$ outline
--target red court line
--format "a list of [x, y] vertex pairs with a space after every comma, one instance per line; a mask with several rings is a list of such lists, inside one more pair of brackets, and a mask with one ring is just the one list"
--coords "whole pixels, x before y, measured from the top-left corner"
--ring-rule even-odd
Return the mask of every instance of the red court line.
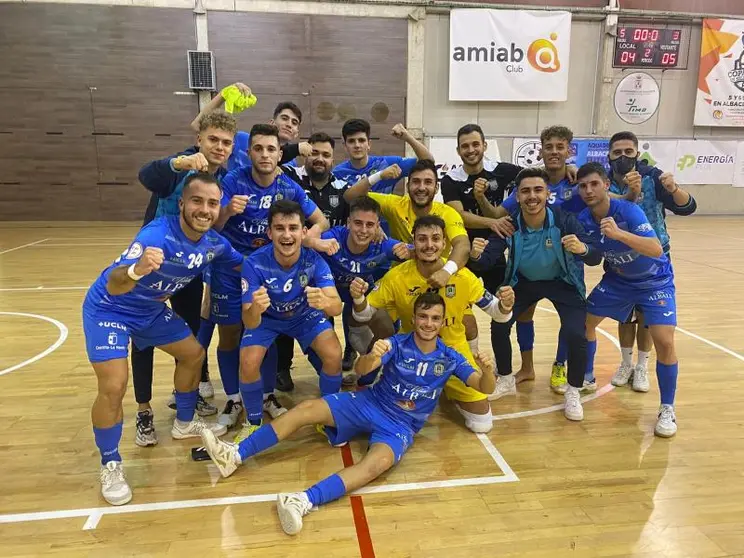
[[[363, 502], [361, 496], [350, 496], [352, 512], [358, 540], [361, 558], [375, 558], [375, 554], [372, 542]], [[353, 458], [349, 444], [340, 448], [343, 461], [344, 467], [351, 467], [354, 463]]]

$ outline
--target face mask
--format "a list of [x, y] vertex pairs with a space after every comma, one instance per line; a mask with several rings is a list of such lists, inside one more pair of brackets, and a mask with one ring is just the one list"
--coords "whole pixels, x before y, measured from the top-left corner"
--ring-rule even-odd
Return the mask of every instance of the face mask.
[[636, 168], [637, 157], [630, 157], [623, 155], [618, 158], [610, 161], [610, 165], [613, 172], [614, 173], [620, 176], [624, 176], [625, 175]]

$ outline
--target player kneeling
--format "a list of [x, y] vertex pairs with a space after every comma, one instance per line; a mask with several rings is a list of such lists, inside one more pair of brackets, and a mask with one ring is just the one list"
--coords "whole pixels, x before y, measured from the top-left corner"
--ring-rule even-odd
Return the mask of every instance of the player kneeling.
[[412, 333], [396, 335], [388, 339], [378, 340], [370, 353], [359, 358], [355, 366], [356, 374], [363, 375], [383, 364], [384, 369], [381, 379], [369, 389], [361, 392], [345, 392], [305, 401], [237, 444], [224, 443], [209, 431], [202, 434], [204, 446], [224, 477], [231, 475], [246, 459], [273, 446], [305, 425], [323, 424], [330, 443], [336, 446], [344, 444], [356, 435], [369, 434], [369, 450], [360, 462], [325, 479], [303, 492], [277, 495], [277, 508], [282, 527], [287, 534], [296, 534], [302, 529], [304, 516], [316, 507], [334, 500], [367, 484], [392, 467], [412, 444], [414, 435], [421, 429], [433, 410], [448, 379], [453, 375], [469, 386], [483, 393], [491, 393], [495, 386], [493, 363], [488, 357], [475, 356], [480, 370], [475, 369], [461, 354], [448, 347], [438, 338], [445, 316], [445, 302], [438, 293], [428, 292], [419, 296], [414, 303], [414, 329]]

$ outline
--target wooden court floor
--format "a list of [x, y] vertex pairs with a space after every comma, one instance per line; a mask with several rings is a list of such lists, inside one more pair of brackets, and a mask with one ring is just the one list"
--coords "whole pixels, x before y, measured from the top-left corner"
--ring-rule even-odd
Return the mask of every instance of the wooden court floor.
[[[740, 308], [744, 307], [744, 218], [670, 218], [680, 323], [676, 339], [680, 363], [677, 412], [679, 432], [671, 441], [652, 436], [659, 395], [654, 375], [648, 395], [607, 385], [619, 358], [615, 323], [604, 322], [596, 366], [601, 389], [585, 406], [585, 421], [569, 424], [560, 411], [561, 396], [551, 394], [547, 384], [557, 335], [557, 317], [547, 309], [536, 314], [536, 383], [519, 386], [519, 395], [494, 402], [495, 429], [479, 438], [467, 431], [449, 405], [442, 404], [399, 465], [356, 497], [343, 499], [307, 516], [304, 531], [292, 539], [281, 532], [273, 503], [275, 492], [302, 489], [361, 456], [365, 444], [355, 441], [346, 453], [328, 446], [311, 428], [247, 464], [229, 479], [220, 479], [214, 466], [190, 461], [191, 442], [170, 440], [169, 429], [174, 414], [165, 406], [172, 384], [172, 364], [162, 353], [157, 357], [153, 405], [160, 445], [144, 449], [134, 445], [134, 397], [130, 388], [125, 399], [125, 424], [121, 450], [134, 497], [129, 505], [114, 509], [99, 497], [99, 463], [89, 419], [96, 381], [85, 356], [80, 310], [86, 287], [127, 245], [137, 226], [37, 228], [5, 225], [0, 231], [0, 556], [202, 556], [443, 557], [716, 557], [744, 555], [744, 340]], [[317, 382], [303, 358], [296, 354], [296, 392], [282, 398], [287, 405], [317, 394]], [[218, 407], [224, 403], [215, 366], [211, 367]], [[482, 348], [487, 346], [487, 320], [480, 315]], [[592, 286], [599, 277], [594, 269], [587, 278]]]

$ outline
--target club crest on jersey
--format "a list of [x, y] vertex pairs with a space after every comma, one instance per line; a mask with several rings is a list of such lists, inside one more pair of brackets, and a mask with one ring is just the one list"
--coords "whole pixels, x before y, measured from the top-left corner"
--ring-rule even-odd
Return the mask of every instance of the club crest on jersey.
[[302, 288], [306, 287], [308, 283], [308, 278], [307, 274], [303, 273], [302, 272], [299, 276], [299, 281]]
[[244, 294], [248, 292], [249, 286], [248, 282], [245, 278], [241, 278], [241, 290], [242, 294]]
[[375, 260], [370, 260], [372, 261], [367, 262], [367, 267], [371, 269], [375, 267], [376, 267], [377, 263]]
[[219, 313], [219, 304], [217, 303], [213, 303], [212, 306], [212, 312], [214, 315], [218, 315]]
[[284, 197], [282, 193], [277, 193], [275, 196], [275, 201], [279, 201], [283, 199]]
[[456, 286], [454, 285], [446, 285], [445, 290], [445, 296], [448, 298], [454, 298], [456, 293]]
[[545, 247], [548, 249], [552, 249], [553, 245], [552, 239], [548, 238], [547, 238], [545, 242]]
[[139, 258], [143, 254], [143, 250], [142, 245], [138, 242], [134, 242], [127, 253], [125, 259], [132, 259]]
[[329, 203], [331, 207], [335, 208], [339, 206], [340, 200], [340, 196], [335, 195], [331, 195], [330, 197], [329, 195]]
[[210, 250], [206, 253], [206, 260], [207, 262], [211, 262], [215, 256], [214, 251]]
[[498, 186], [498, 181], [495, 179], [491, 179], [493, 180], [488, 181], [488, 185], [490, 190], [497, 190]]
[[434, 375], [438, 377], [443, 375], [444, 373], [445, 368], [443, 363], [439, 362], [435, 363], [433, 371]]
[[565, 189], [562, 194], [562, 197], [564, 201], [570, 200], [572, 198], [573, 194], [573, 190], [571, 189]]

